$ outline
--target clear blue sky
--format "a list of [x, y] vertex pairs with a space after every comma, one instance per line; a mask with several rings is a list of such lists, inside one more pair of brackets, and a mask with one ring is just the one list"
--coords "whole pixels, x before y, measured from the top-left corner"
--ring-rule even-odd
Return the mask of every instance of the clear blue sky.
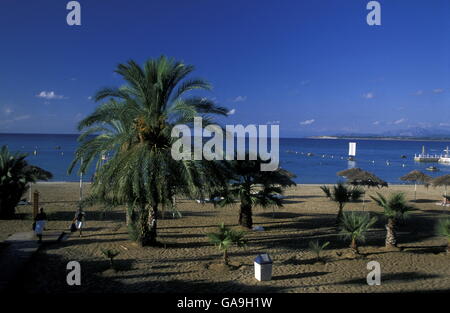
[[382, 8], [382, 26], [367, 26], [366, 20], [368, 0], [294, 0], [290, 1], [268, 0], [151, 0], [79, 0], [82, 7], [82, 25], [71, 27], [66, 24], [66, 0], [31, 1], [27, 0], [1, 0], [0, 6], [0, 132], [74, 133], [77, 121], [92, 111], [96, 104], [89, 99], [100, 87], [121, 85], [121, 79], [112, 72], [117, 64], [133, 58], [140, 63], [163, 54], [177, 58], [196, 66], [195, 75], [209, 80], [214, 86], [213, 92], [208, 95], [235, 112], [223, 122], [250, 124], [280, 123], [281, 135], [290, 137], [351, 132], [379, 132], [416, 126], [429, 127], [450, 127], [450, 21], [450, 0], [380, 0]]

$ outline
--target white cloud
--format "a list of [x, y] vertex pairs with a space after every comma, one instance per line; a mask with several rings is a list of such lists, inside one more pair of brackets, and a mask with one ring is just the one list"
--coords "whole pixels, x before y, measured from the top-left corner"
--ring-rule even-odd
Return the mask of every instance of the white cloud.
[[375, 121], [374, 120], [373, 125], [380, 125], [380, 121]]
[[415, 95], [418, 96], [422, 95], [424, 92], [423, 90], [419, 90], [415, 92]]
[[405, 118], [401, 118], [401, 119], [395, 121], [392, 123], [397, 125], [402, 123], [406, 121], [406, 119]]
[[373, 92], [369, 92], [362, 95], [362, 97], [366, 99], [373, 99], [375, 96]]
[[58, 99], [62, 99], [65, 97], [62, 95], [58, 95], [53, 91], [41, 91], [36, 97], [45, 99], [49, 100]]
[[235, 114], [236, 110], [237, 109], [231, 109], [227, 114], [227, 115], [231, 115]]
[[80, 121], [82, 119], [83, 115], [82, 113], [78, 113], [74, 116], [74, 120], [76, 121]]
[[20, 115], [22, 116], [18, 116], [13, 119], [15, 121], [25, 120], [31, 118], [31, 116], [29, 115]]
[[247, 96], [238, 96], [232, 101], [235, 102], [243, 102], [247, 100]]
[[309, 84], [310, 82], [310, 80], [304, 80], [300, 82], [300, 85], [304, 86]]
[[307, 120], [300, 122], [301, 123], [299, 124], [304, 126], [313, 124], [315, 121], [315, 119], [309, 119], [311, 120]]
[[440, 123], [439, 126], [444, 127], [450, 127], [450, 123], [448, 123], [442, 122], [444, 123]]
[[433, 90], [433, 93], [440, 94], [438, 93], [443, 93], [444, 91], [445, 90], [441, 88], [437, 88]]
[[5, 115], [8, 115], [12, 113], [14, 111], [10, 108], [8, 107], [7, 106], [4, 110]]

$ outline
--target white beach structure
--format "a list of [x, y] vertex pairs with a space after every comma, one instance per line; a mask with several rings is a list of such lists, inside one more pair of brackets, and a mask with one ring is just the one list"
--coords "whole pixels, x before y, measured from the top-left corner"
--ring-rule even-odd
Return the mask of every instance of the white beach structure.
[[425, 146], [423, 146], [422, 149], [422, 153], [418, 154], [415, 154], [414, 159], [414, 161], [419, 162], [437, 162], [440, 160], [441, 156], [439, 155], [433, 155], [425, 153]]
[[354, 161], [353, 160], [355, 159], [356, 153], [356, 142], [350, 142], [349, 145], [348, 160]]

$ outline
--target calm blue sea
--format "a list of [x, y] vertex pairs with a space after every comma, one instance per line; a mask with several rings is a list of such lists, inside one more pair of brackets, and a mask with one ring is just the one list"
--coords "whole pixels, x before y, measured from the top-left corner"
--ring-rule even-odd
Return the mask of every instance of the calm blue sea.
[[[372, 172], [390, 183], [401, 183], [399, 177], [415, 169], [423, 170], [432, 164], [439, 168], [440, 172], [426, 172], [432, 176], [438, 176], [450, 173], [450, 165], [419, 163], [414, 162], [413, 157], [415, 153], [420, 153], [424, 144], [429, 153], [441, 154], [450, 142], [426, 141], [363, 140], [351, 140], [357, 143], [357, 154], [355, 163], [346, 160], [349, 140], [319, 139], [299, 139], [281, 138], [280, 143], [280, 158], [282, 167], [289, 170], [297, 175], [296, 182], [301, 183], [336, 183], [340, 178], [336, 176], [336, 172], [353, 167], [359, 167]], [[32, 134], [0, 134], [0, 145], [7, 145], [11, 150], [29, 153], [28, 159], [30, 163], [41, 167], [52, 172], [54, 176], [53, 181], [78, 181], [79, 177], [74, 173], [68, 176], [67, 169], [73, 157], [77, 146], [76, 135]], [[89, 180], [93, 174], [92, 170], [85, 175], [85, 180]], [[402, 159], [401, 155], [406, 155], [408, 159]], [[313, 153], [313, 156], [307, 156], [307, 153]], [[389, 160], [390, 166], [385, 162]], [[36, 149], [37, 155], [33, 154]]]

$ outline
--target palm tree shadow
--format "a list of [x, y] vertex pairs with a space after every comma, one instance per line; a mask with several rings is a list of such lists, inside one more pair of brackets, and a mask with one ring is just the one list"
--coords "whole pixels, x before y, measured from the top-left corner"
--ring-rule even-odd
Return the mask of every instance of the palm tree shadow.
[[320, 276], [321, 276], [331, 273], [329, 272], [310, 272], [306, 273], [299, 273], [286, 275], [276, 276], [272, 277], [273, 280], [286, 280], [306, 278]]
[[[382, 274], [381, 278], [382, 280], [381, 284], [385, 284], [391, 282], [408, 281], [412, 281], [428, 279], [442, 277], [439, 275], [433, 274], [429, 274], [417, 272], [405, 272], [401, 273]], [[355, 278], [357, 279], [352, 279], [344, 281], [337, 283], [340, 285], [356, 285], [367, 284], [366, 278]]]

